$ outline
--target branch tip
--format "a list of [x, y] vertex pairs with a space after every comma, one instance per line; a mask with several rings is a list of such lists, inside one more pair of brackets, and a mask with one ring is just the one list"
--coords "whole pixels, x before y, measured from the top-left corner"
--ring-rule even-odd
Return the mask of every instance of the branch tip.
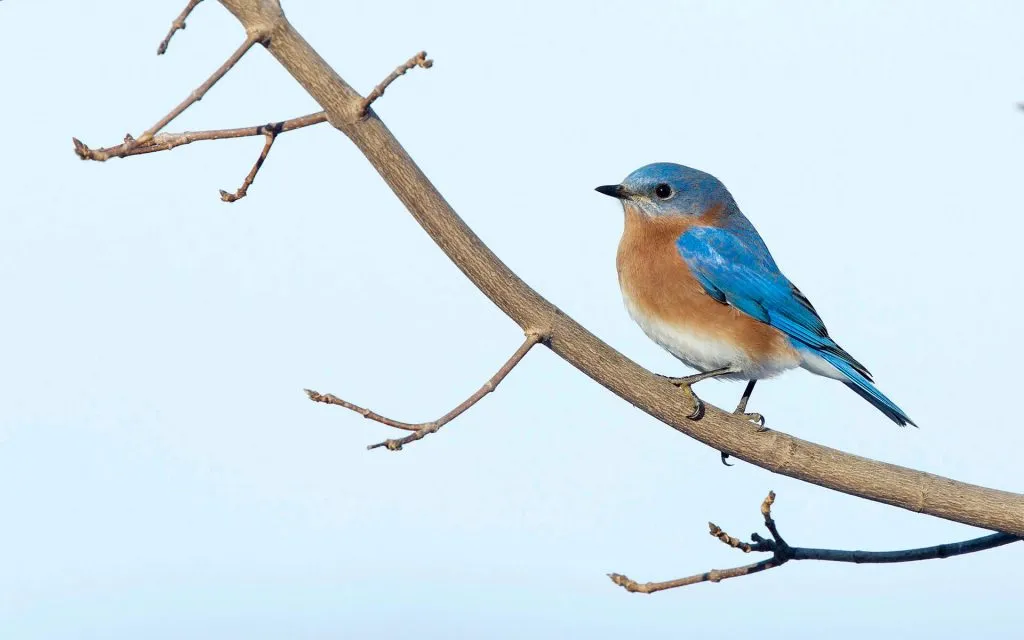
[[273, 125], [267, 125], [268, 129], [265, 135], [266, 139], [263, 149], [239, 189], [232, 193], [227, 192], [223, 190], [219, 191], [221, 200], [228, 203], [236, 201], [246, 196], [248, 188], [251, 186], [268, 155], [277, 135], [276, 130], [269, 128]]
[[713, 523], [709, 521], [709, 532], [711, 536], [715, 537], [728, 546], [739, 549], [745, 553], [749, 553], [757, 549], [749, 543], [744, 542], [730, 535]]
[[217, 140], [263, 135], [278, 134], [321, 123], [326, 121], [326, 113], [322, 111], [292, 119], [247, 127], [239, 128], [176, 133], [157, 133], [148, 142], [140, 143], [128, 134], [122, 144], [100, 149], [91, 149], [77, 138], [73, 138], [75, 153], [84, 160], [104, 161], [111, 158], [121, 158], [169, 150], [198, 141]]
[[771, 557], [756, 563], [722, 570], [713, 570], [670, 581], [640, 584], [620, 574], [608, 574], [613, 582], [631, 592], [651, 593], [704, 582], [718, 582], [722, 580], [752, 574], [780, 566], [792, 560], [813, 560], [855, 563], [891, 563], [939, 559], [981, 551], [1017, 541], [1021, 539], [1003, 532], [965, 541], [907, 550], [874, 552], [792, 547], [787, 544], [778, 532], [770, 511], [776, 496], [771, 490], [761, 505], [761, 513], [773, 539], [767, 539], [755, 532], [751, 534], [752, 544], [743, 542], [730, 536], [714, 523], [708, 522], [710, 534], [729, 546], [740, 549], [745, 552], [761, 552], [772, 553]]
[[427, 58], [427, 51], [421, 51], [395, 69], [364, 98], [359, 111], [359, 117], [365, 117], [371, 104], [381, 97], [389, 85], [413, 68], [417, 67], [428, 69], [433, 66], [433, 60]]
[[404, 438], [390, 439], [366, 446], [368, 450], [383, 448], [393, 451], [400, 451], [406, 445], [438, 431], [478, 402], [485, 396], [494, 391], [515, 366], [517, 366], [533, 346], [544, 339], [544, 334], [528, 333], [523, 343], [491, 378], [486, 381], [480, 388], [460, 404], [443, 416], [433, 421], [418, 423], [407, 423], [394, 420], [363, 407], [351, 403], [331, 394], [323, 394], [307, 389], [306, 393], [312, 401], [340, 406], [361, 415], [365, 418], [391, 427], [413, 432]]
[[168, 32], [159, 45], [157, 51], [157, 55], [163, 55], [167, 49], [171, 39], [177, 31], [186, 29], [186, 25], [185, 20], [195, 8], [203, 0], [189, 0], [186, 6], [183, 10], [172, 23]]

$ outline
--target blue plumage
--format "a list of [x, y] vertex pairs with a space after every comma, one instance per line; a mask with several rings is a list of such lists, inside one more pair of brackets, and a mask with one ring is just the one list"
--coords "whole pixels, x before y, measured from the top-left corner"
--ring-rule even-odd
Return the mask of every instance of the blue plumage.
[[708, 295], [778, 329], [787, 335], [795, 348], [810, 351], [834, 367], [843, 375], [848, 386], [900, 425], [914, 424], [908, 416], [874, 386], [869, 372], [829, 336], [822, 320], [808, 300], [780, 271], [760, 237], [737, 233], [726, 228], [710, 227], [695, 227], [682, 234], [676, 242], [679, 252]]

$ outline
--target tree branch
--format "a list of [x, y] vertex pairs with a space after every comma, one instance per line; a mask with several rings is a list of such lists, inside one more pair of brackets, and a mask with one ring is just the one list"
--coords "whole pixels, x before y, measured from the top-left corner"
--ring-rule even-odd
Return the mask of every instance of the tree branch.
[[771, 508], [776, 495], [771, 490], [761, 506], [764, 523], [773, 538], [767, 539], [752, 533], [753, 543], [747, 543], [730, 536], [715, 524], [709, 523], [710, 534], [725, 543], [744, 552], [771, 552], [772, 557], [759, 562], [723, 570], [714, 569], [683, 578], [662, 582], [639, 583], [621, 574], [609, 574], [609, 578], [616, 584], [631, 592], [648, 594], [703, 582], [719, 582], [725, 579], [744, 576], [781, 566], [791, 560], [811, 560], [858, 563], [893, 563], [940, 559], [982, 551], [1021, 540], [1021, 538], [1003, 533], [997, 533], [965, 541], [905, 550], [875, 552], [791, 547], [783, 540], [771, 515]]
[[201, 100], [206, 93], [245, 55], [252, 46], [262, 39], [258, 34], [250, 33], [246, 39], [218, 69], [213, 72], [209, 78], [198, 87], [187, 97], [160, 120], [133, 141], [125, 141], [132, 146], [149, 142], [155, 134], [177, 117], [193, 104]]
[[433, 66], [433, 61], [426, 58], [427, 52], [421, 51], [399, 66], [371, 91], [362, 102], [361, 115], [365, 115], [371, 104], [381, 97], [388, 86], [412, 68], [419, 67], [427, 69]]
[[[106, 149], [92, 150], [75, 137], [73, 140], [75, 150], [81, 159], [104, 161], [112, 157], [123, 157], [136, 154], [134, 150], [142, 146], [163, 147], [164, 145], [152, 144], [157, 133], [194, 103], [198, 102], [248, 51], [253, 45], [264, 40], [265, 36], [260, 30], [247, 30], [247, 38], [225, 62], [204, 82], [166, 115], [137, 138], [133, 138], [130, 134], [126, 135], [122, 145]], [[191, 1], [179, 19], [183, 20], [195, 5]], [[154, 148], [137, 153], [146, 153], [164, 149], [162, 148]], [[177, 144], [165, 147], [172, 148]], [[168, 38], [173, 34], [173, 23], [172, 31]]]
[[[525, 332], [546, 335], [545, 344], [559, 356], [609, 390], [674, 429], [709, 446], [768, 470], [855, 496], [962, 523], [1018, 536], [1024, 535], [1024, 495], [982, 487], [891, 464], [871, 460], [795, 438], [777, 430], [762, 432], [750, 422], [708, 404], [701, 420], [688, 419], [695, 407], [691, 398], [611, 348], [532, 289], [495, 256], [452, 209], [373, 111], [362, 112], [365, 99], [349, 86], [294, 29], [284, 15], [278, 0], [219, 0], [244, 26], [248, 37], [242, 47], [188, 99], [138, 139], [125, 141], [133, 149], [156, 140], [155, 134], [214, 84], [256, 42], [260, 42], [321, 106], [328, 121], [352, 140], [422, 227], [466, 276]], [[761, 564], [744, 569], [747, 573], [765, 568]], [[78, 155], [91, 156], [84, 144]]]
[[671, 384], [655, 376], [604, 343], [523, 282], [477, 236], [454, 211], [373, 111], [362, 114], [363, 98], [336, 73], [296, 31], [283, 14], [278, 0], [219, 0], [250, 32], [266, 33], [265, 47], [325, 110], [329, 122], [352, 140], [422, 227], [457, 266], [496, 305], [527, 332], [541, 332], [550, 337], [544, 343], [558, 355], [609, 390], [673, 428], [717, 450], [772, 471], [855, 496], [962, 523], [1017, 535], [1024, 535], [1024, 495], [982, 487], [891, 464], [871, 460], [795, 438], [776, 430], [760, 432], [754, 424], [708, 404], [702, 420], [686, 418], [696, 407]]
[[167, 49], [171, 39], [178, 30], [184, 30], [186, 26], [185, 20], [193, 10], [202, 0], [190, 0], [185, 8], [173, 22], [167, 34], [158, 46], [157, 55], [163, 55]]
[[244, 197], [247, 193], [248, 188], [252, 185], [256, 175], [266, 159], [273, 144], [276, 138], [277, 132], [272, 130], [265, 134], [266, 139], [265, 144], [259, 156], [255, 162], [252, 168], [237, 191], [233, 194], [223, 190], [218, 191], [223, 202], [234, 202]]
[[257, 136], [272, 133], [277, 134], [325, 122], [327, 118], [325, 112], [321, 111], [301, 117], [267, 124], [240, 128], [174, 133], [157, 133], [147, 142], [130, 144], [128, 138], [123, 144], [97, 149], [91, 149], [77, 138], [73, 138], [75, 153], [83, 160], [105, 161], [112, 158], [121, 158], [169, 150], [198, 141], [215, 140]]
[[305, 390], [311, 401], [340, 406], [360, 414], [365, 418], [395, 428], [413, 432], [411, 435], [397, 439], [391, 439], [367, 446], [369, 450], [384, 447], [392, 451], [400, 451], [403, 446], [436, 432], [442, 427], [452, 421], [494, 390], [535, 345], [544, 340], [544, 335], [536, 333], [528, 333], [523, 343], [492, 377], [479, 389], [463, 402], [443, 416], [433, 421], [413, 424], [393, 420], [370, 410], [348, 402], [331, 394], [323, 394], [309, 389]]

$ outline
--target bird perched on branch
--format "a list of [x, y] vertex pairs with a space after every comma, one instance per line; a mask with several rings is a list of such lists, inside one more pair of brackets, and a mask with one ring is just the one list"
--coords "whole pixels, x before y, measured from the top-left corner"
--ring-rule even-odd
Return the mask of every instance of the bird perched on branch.
[[[760, 414], [746, 414], [746, 405], [757, 381], [799, 366], [819, 375], [840, 380], [899, 425], [914, 424], [907, 414], [875, 387], [869, 371], [832, 339], [810, 301], [782, 274], [758, 232], [740, 210], [730, 193], [717, 178], [701, 171], [672, 163], [655, 163], [636, 170], [620, 184], [596, 187], [597, 192], [620, 199], [625, 213], [625, 224], [617, 255], [618, 277], [626, 308], [648, 337], [700, 374], [671, 379], [674, 384], [687, 387], [699, 381], [714, 377], [749, 381], [735, 412], [763, 424]], [[691, 418], [699, 419], [704, 407], [695, 393], [696, 410]]]

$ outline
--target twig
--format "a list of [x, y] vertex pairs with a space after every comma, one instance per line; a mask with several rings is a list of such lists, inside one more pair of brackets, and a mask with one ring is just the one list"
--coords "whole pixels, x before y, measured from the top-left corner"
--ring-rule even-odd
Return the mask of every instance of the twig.
[[711, 535], [730, 547], [737, 548], [746, 553], [757, 550], [762, 550], [756, 546], [738, 539], [729, 535], [719, 527], [710, 521], [708, 524]]
[[159, 133], [146, 143], [130, 145], [126, 142], [112, 147], [92, 149], [76, 138], [72, 138], [76, 154], [83, 160], [105, 161], [112, 158], [120, 158], [169, 150], [198, 141], [225, 139], [263, 135], [273, 132], [277, 134], [325, 122], [327, 118], [325, 112], [321, 111], [304, 116], [283, 121], [241, 128], [175, 133]]
[[234, 202], [244, 197], [247, 193], [249, 186], [251, 186], [258, 172], [262, 166], [275, 140], [277, 135], [276, 131], [271, 130], [265, 133], [266, 139], [265, 144], [259, 156], [250, 171], [237, 191], [233, 194], [223, 190], [218, 191], [223, 202]]
[[528, 333], [523, 343], [505, 363], [484, 385], [451, 411], [434, 421], [413, 424], [393, 420], [370, 410], [348, 402], [331, 394], [322, 394], [308, 389], [304, 390], [312, 401], [340, 406], [358, 413], [366, 418], [391, 427], [414, 432], [408, 436], [398, 439], [391, 439], [367, 446], [369, 450], [384, 447], [392, 451], [402, 450], [403, 446], [436, 432], [442, 427], [463, 413], [496, 388], [511, 371], [522, 360], [532, 347], [545, 339], [545, 335], [538, 333]]
[[670, 581], [639, 583], [621, 574], [609, 574], [609, 578], [616, 584], [631, 592], [647, 594], [703, 582], [718, 582], [722, 580], [752, 574], [780, 566], [791, 560], [813, 560], [855, 563], [894, 563], [946, 558], [985, 550], [1022, 540], [1015, 536], [1003, 533], [997, 533], [969, 540], [913, 549], [879, 552], [791, 547], [783, 540], [771, 515], [771, 508], [775, 498], [774, 492], [770, 492], [760, 507], [766, 526], [773, 539], [766, 539], [756, 533], [752, 534], [753, 544], [744, 542], [730, 536], [712, 523], [708, 523], [711, 535], [728, 545], [746, 552], [772, 552], [772, 557], [753, 564], [722, 570], [713, 570]]
[[774, 503], [776, 495], [773, 490], [769, 492], [760, 508], [761, 513], [764, 519], [765, 526], [774, 539], [777, 544], [783, 547], [787, 547], [786, 543], [778, 531], [777, 526], [771, 515], [771, 508]]
[[713, 569], [707, 572], [675, 580], [655, 583], [650, 582], [644, 583], [638, 583], [624, 575], [615, 573], [607, 575], [613, 582], [630, 592], [648, 594], [669, 589], [686, 586], [703, 582], [718, 582], [722, 580], [757, 573], [780, 565], [773, 557], [756, 563], [722, 570]]
[[246, 39], [218, 69], [213, 72], [209, 78], [196, 89], [191, 92], [188, 97], [179, 104], [160, 120], [137, 138], [133, 140], [130, 135], [126, 137], [125, 144], [132, 147], [149, 142], [153, 136], [193, 104], [201, 100], [207, 91], [227, 73], [248, 51], [254, 45], [263, 39], [262, 35], [255, 33], [250, 33]]
[[193, 10], [203, 0], [189, 0], [188, 4], [173, 22], [167, 34], [158, 47], [157, 55], [163, 55], [166, 51], [170, 41], [174, 34], [179, 30], [184, 30], [186, 26], [185, 20]]
[[360, 111], [360, 116], [365, 116], [370, 105], [375, 101], [382, 96], [387, 87], [397, 79], [408, 71], [415, 67], [428, 68], [432, 67], [433, 61], [426, 58], [427, 52], [421, 51], [394, 70], [364, 98]]

